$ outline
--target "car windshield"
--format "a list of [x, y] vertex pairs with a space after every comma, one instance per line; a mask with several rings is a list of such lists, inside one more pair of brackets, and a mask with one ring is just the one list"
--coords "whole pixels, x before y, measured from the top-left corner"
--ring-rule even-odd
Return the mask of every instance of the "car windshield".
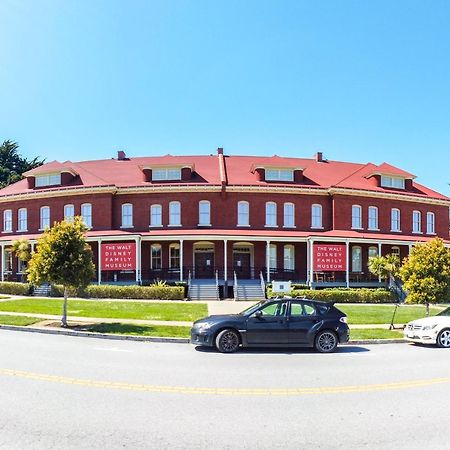
[[262, 305], [267, 302], [265, 301], [261, 301], [247, 308], [239, 313], [239, 315], [250, 315]]
[[437, 314], [437, 316], [450, 316], [450, 307], [448, 308], [447, 308]]

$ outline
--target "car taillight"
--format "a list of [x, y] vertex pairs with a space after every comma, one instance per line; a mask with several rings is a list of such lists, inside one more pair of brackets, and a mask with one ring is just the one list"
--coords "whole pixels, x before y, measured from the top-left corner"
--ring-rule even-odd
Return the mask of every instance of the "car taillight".
[[339, 321], [343, 323], [347, 323], [347, 317], [345, 316], [341, 316], [343, 317], [340, 317]]

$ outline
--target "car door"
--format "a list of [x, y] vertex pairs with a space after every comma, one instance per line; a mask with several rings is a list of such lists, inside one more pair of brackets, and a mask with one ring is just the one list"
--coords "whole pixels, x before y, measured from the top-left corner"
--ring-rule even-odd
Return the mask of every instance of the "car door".
[[303, 301], [291, 301], [288, 324], [289, 344], [308, 344], [308, 332], [320, 321], [315, 307], [312, 303]]
[[257, 311], [261, 312], [260, 317], [255, 311], [247, 320], [247, 341], [249, 345], [270, 344], [278, 344], [276, 345], [288, 344], [288, 326], [287, 317], [288, 301], [277, 301], [261, 306]]

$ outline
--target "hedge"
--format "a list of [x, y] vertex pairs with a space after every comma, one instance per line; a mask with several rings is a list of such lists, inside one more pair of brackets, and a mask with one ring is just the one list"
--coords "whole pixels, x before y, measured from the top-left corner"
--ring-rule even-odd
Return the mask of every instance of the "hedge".
[[0, 282], [0, 293], [4, 294], [19, 295], [30, 295], [31, 293], [31, 285], [27, 283], [15, 282]]
[[[128, 286], [114, 285], [90, 285], [82, 291], [76, 292], [72, 291], [68, 292], [70, 296], [75, 296], [91, 298], [107, 298], [130, 299], [151, 299], [174, 300], [184, 300], [185, 286], [144, 286], [132, 285]], [[51, 295], [57, 297], [63, 296], [63, 287], [59, 285], [53, 285]]]
[[[355, 289], [349, 288], [331, 288], [329, 289], [318, 290], [302, 289], [293, 289], [290, 295], [293, 297], [305, 297], [311, 299], [327, 302], [346, 303], [392, 303], [396, 301], [395, 296], [389, 290], [383, 289], [377, 289], [359, 288]], [[268, 297], [271, 298], [277, 296], [268, 290]]]

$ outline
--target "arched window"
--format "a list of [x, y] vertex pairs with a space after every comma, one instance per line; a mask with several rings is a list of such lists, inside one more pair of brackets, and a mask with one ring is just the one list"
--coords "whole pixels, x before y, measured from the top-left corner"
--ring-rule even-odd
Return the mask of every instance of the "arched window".
[[211, 225], [210, 212], [210, 202], [206, 200], [203, 200], [199, 202], [199, 225], [205, 226], [209, 226]]
[[155, 205], [151, 205], [150, 212], [150, 226], [153, 227], [158, 227], [162, 226], [162, 206], [159, 204], [153, 204]]
[[322, 221], [322, 205], [318, 204], [313, 204], [311, 208], [311, 227], [314, 228], [323, 228]]
[[238, 202], [237, 211], [238, 220], [237, 225], [240, 226], [249, 226], [249, 202], [245, 201], [240, 201]]
[[368, 229], [371, 230], [378, 230], [378, 208], [374, 206], [369, 206], [368, 211]]
[[43, 230], [49, 227], [50, 227], [50, 207], [48, 206], [42, 206], [40, 209], [40, 230]]
[[272, 202], [266, 202], [266, 222], [265, 226], [268, 227], [276, 227], [277, 225], [277, 207], [276, 203]]
[[369, 260], [370, 258], [378, 256], [378, 247], [374, 246], [370, 246], [368, 249], [368, 256]]
[[180, 269], [180, 244], [178, 243], [171, 243], [169, 247], [169, 267], [172, 269]]
[[362, 272], [362, 250], [360, 246], [353, 246], [352, 249], [352, 272]]
[[181, 224], [181, 203], [178, 201], [173, 201], [169, 203], [169, 226], [180, 226]]
[[66, 204], [68, 205], [64, 205], [64, 220], [67, 222], [72, 223], [74, 220], [75, 213], [74, 206], [73, 204]]
[[413, 233], [421, 233], [421, 212], [416, 210], [413, 212], [412, 229]]
[[275, 244], [270, 244], [269, 249], [269, 269], [272, 270], [276, 270], [277, 268], [277, 245]]
[[432, 212], [427, 212], [427, 234], [435, 234], [435, 214]]
[[396, 208], [392, 208], [391, 211], [391, 231], [397, 232], [401, 231], [400, 226], [400, 210]]
[[294, 228], [295, 226], [295, 205], [292, 203], [284, 203], [284, 209], [283, 213], [284, 219], [284, 227], [289, 228]]
[[8, 209], [9, 210], [4, 210], [3, 217], [3, 231], [6, 232], [12, 232], [12, 210]]
[[133, 226], [133, 205], [130, 203], [125, 203], [127, 204], [122, 204], [122, 223], [121, 228], [132, 228]]
[[400, 248], [398, 246], [395, 246], [391, 247], [391, 254], [393, 255], [397, 255], [400, 259]]
[[88, 203], [85, 203], [81, 205], [81, 215], [84, 223], [87, 228], [92, 228], [92, 204]]
[[155, 244], [151, 245], [151, 269], [154, 270], [161, 270], [162, 266], [162, 249], [160, 244]]
[[362, 229], [362, 207], [359, 205], [352, 205], [352, 229]]
[[294, 271], [295, 269], [295, 249], [294, 245], [285, 245], [284, 248], [284, 270], [287, 271]]
[[18, 231], [27, 231], [27, 209], [25, 208], [20, 208], [18, 211]]

